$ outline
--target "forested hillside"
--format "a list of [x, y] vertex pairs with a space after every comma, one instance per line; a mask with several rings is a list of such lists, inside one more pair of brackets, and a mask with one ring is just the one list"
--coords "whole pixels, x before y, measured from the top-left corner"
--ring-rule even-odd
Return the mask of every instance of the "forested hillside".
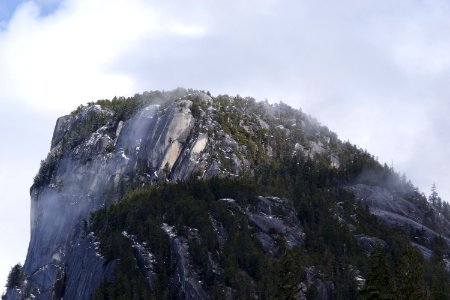
[[[310, 299], [322, 298], [339, 299], [447, 299], [450, 291], [448, 266], [444, 264], [443, 258], [448, 256], [448, 246], [439, 236], [430, 241], [433, 257], [426, 259], [410, 245], [408, 236], [389, 227], [370, 213], [366, 204], [357, 201], [344, 185], [356, 179], [361, 170], [348, 170], [345, 175], [330, 168], [326, 162], [293, 156], [276, 163], [258, 165], [254, 176], [204, 180], [191, 180], [187, 182], [140, 188], [129, 193], [117, 204], [93, 214], [87, 234], [91, 229], [100, 242], [100, 252], [107, 261], [117, 260], [117, 272], [111, 279], [105, 279], [95, 295], [96, 299], [109, 299], [117, 297], [159, 299], [183, 296], [178, 288], [173, 288], [176, 273], [181, 272], [200, 283], [202, 288], [213, 299], [297, 299], [303, 297]], [[276, 221], [263, 223], [251, 216], [256, 213], [272, 220], [284, 220], [291, 212], [273, 205], [269, 214], [261, 208], [261, 195], [285, 199], [282, 205], [292, 208], [300, 224], [301, 242], [290, 246], [286, 230], [278, 231]], [[187, 270], [179, 270], [175, 253], [171, 246], [173, 240], [172, 233], [185, 246]], [[144, 264], [136, 263], [136, 245], [145, 245], [152, 257]], [[364, 167], [372, 160], [363, 153], [354, 152]], [[388, 176], [391, 170], [379, 169]], [[368, 244], [364, 238], [371, 237]]]

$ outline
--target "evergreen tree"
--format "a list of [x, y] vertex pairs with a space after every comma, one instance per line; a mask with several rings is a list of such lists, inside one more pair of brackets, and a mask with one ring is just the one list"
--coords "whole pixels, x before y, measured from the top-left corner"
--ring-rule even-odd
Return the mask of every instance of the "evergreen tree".
[[443, 202], [443, 207], [442, 212], [445, 218], [448, 218], [446, 219], [450, 220], [450, 206], [447, 202]]
[[8, 276], [6, 287], [9, 288], [20, 288], [22, 285], [25, 279], [25, 273], [24, 273], [22, 265], [19, 263], [12, 267], [12, 268]]
[[365, 286], [361, 293], [364, 299], [393, 299], [393, 279], [387, 262], [386, 257], [382, 249], [378, 249], [371, 255], [369, 263], [370, 264]]
[[445, 269], [437, 269], [437, 274], [433, 274], [432, 280], [431, 283], [431, 298], [434, 300], [446, 300], [450, 299], [450, 283], [444, 278], [446, 278]]
[[417, 300], [425, 298], [424, 284], [422, 276], [423, 276], [422, 266], [421, 259], [421, 255], [409, 245], [407, 245], [401, 257], [398, 265], [396, 269], [396, 298], [400, 300]]
[[442, 200], [438, 194], [437, 192], [436, 185], [433, 183], [431, 190], [431, 193], [429, 197], [429, 201], [433, 206], [439, 208], [437, 209], [441, 209], [442, 205]]
[[333, 283], [335, 283], [335, 287], [333, 293], [337, 300], [343, 299], [344, 300], [354, 300], [358, 299], [358, 295], [357, 284], [355, 280], [355, 273], [353, 267], [346, 264], [343, 260], [339, 258], [335, 258], [333, 264]]
[[291, 251], [287, 251], [281, 258], [279, 262], [278, 271], [278, 281], [279, 299], [297, 299], [297, 294], [299, 293], [300, 273], [300, 269], [297, 263], [299, 261], [295, 258], [295, 254]]

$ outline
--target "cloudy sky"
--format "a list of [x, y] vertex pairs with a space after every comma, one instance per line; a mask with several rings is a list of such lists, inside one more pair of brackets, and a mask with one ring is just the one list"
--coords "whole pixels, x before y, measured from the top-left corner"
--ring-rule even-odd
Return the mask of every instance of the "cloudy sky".
[[239, 94], [273, 102], [283, 101], [312, 115], [339, 135], [340, 139], [349, 140], [377, 156], [381, 162], [393, 163], [396, 170], [404, 173], [427, 195], [434, 181], [443, 199], [450, 199], [450, 117], [450, 1], [444, 0], [351, 1], [264, 0], [230, 1], [185, 0], [154, 1], [150, 0], [37, 0], [33, 1], [0, 0], [0, 284], [4, 285], [10, 266], [25, 259], [29, 236], [29, 187], [42, 159], [46, 156], [56, 118], [68, 113], [80, 104], [99, 99], [130, 95], [147, 90], [172, 89], [180, 86], [208, 90], [214, 93]]

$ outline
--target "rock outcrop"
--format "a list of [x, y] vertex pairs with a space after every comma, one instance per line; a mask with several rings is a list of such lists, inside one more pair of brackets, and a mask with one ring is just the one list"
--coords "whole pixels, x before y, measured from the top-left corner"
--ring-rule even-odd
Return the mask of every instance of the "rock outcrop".
[[[191, 111], [192, 102], [186, 99], [189, 93], [183, 92], [181, 97], [173, 99], [175, 95], [169, 94], [163, 99], [142, 107], [128, 119], [115, 120], [113, 112], [98, 105], [91, 105], [82, 108], [77, 113], [59, 118], [56, 124], [50, 153], [39, 173], [31, 190], [31, 239], [24, 269], [29, 276], [28, 281], [38, 299], [47, 299], [53, 297], [63, 297], [69, 299], [88, 299], [103, 277], [113, 269], [114, 262], [106, 264], [96, 249], [93, 237], [86, 239], [81, 225], [89, 219], [89, 214], [116, 201], [130, 188], [151, 182], [184, 179], [196, 172], [200, 172], [199, 160], [204, 159], [203, 153], [208, 144], [208, 138], [206, 134], [193, 133], [193, 128], [198, 125]], [[218, 169], [213, 164], [203, 163], [203, 172], [209, 176], [217, 175]], [[63, 281], [64, 289], [58, 292], [57, 285]]]
[[[426, 239], [430, 240], [438, 236], [442, 236], [450, 246], [450, 240], [448, 237], [450, 234], [450, 222], [437, 213], [433, 213], [432, 208], [428, 208], [432, 213], [428, 215], [434, 216], [433, 228], [427, 225], [427, 217], [425, 209], [414, 202], [406, 200], [403, 193], [394, 193], [383, 187], [377, 186], [371, 186], [364, 184], [356, 184], [347, 188], [355, 194], [355, 199], [368, 205], [371, 213], [375, 215], [393, 227], [398, 228], [409, 234], [412, 231], [418, 231]], [[429, 256], [429, 251], [426, 256]]]

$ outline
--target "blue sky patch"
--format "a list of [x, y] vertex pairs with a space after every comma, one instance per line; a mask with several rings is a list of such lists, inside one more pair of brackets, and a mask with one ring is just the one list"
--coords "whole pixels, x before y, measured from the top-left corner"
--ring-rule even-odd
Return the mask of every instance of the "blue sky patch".
[[22, 4], [28, 2], [33, 2], [37, 4], [40, 9], [40, 17], [44, 17], [49, 15], [56, 11], [62, 1], [40, 0], [35, 1], [17, 0], [0, 0], [0, 24], [6, 25], [14, 14], [17, 8]]
[[23, 0], [0, 0], [0, 22], [8, 22], [9, 20], [12, 16], [15, 10], [20, 4], [24, 2]]

